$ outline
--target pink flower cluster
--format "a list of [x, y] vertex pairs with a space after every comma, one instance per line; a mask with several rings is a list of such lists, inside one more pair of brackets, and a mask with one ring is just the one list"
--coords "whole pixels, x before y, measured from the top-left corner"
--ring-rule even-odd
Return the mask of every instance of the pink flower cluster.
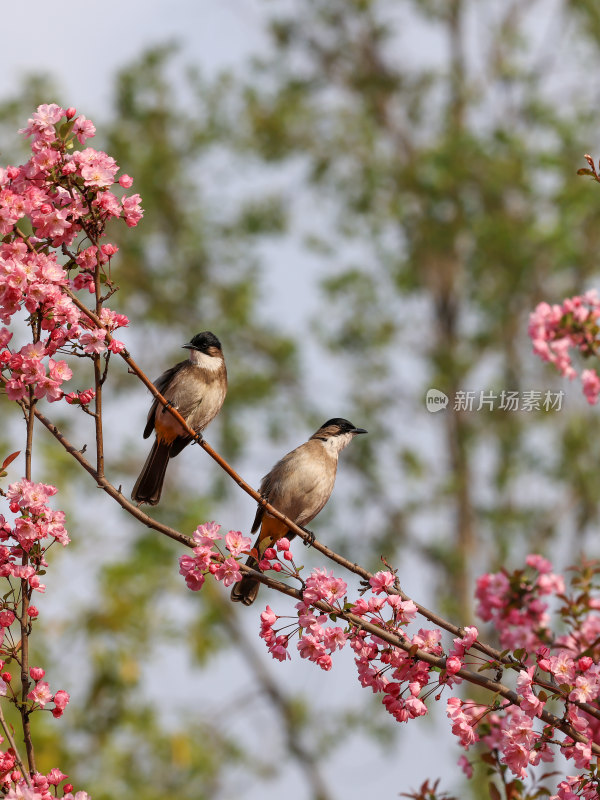
[[[5, 753], [0, 753], [0, 763], [5, 760], [7, 764], [12, 760], [13, 766], [9, 770], [5, 770], [4, 781], [8, 791], [2, 796], [9, 800], [54, 800], [58, 795], [57, 791], [60, 784], [69, 777], [60, 770], [54, 767], [47, 775], [40, 773], [34, 773], [31, 777], [32, 788], [29, 788], [18, 770], [13, 769], [15, 763], [14, 753], [10, 750]], [[61, 799], [66, 800], [91, 800], [90, 795], [83, 791], [73, 792], [73, 784], [65, 783], [62, 788]]]
[[600, 795], [600, 781], [596, 777], [579, 776], [569, 776], [559, 784], [557, 794], [551, 796], [548, 800], [596, 800]]
[[[570, 353], [571, 348], [585, 356], [598, 356], [599, 337], [600, 299], [596, 290], [591, 290], [583, 295], [565, 299], [561, 305], [556, 304], [552, 306], [544, 302], [540, 303], [530, 315], [529, 326], [529, 335], [532, 340], [534, 352], [544, 360], [553, 363], [562, 376], [572, 379], [577, 376], [577, 372], [573, 366]], [[595, 404], [600, 394], [600, 378], [594, 369], [585, 369], [581, 374], [584, 394], [590, 404]]]
[[[519, 778], [526, 776], [528, 767], [553, 760], [557, 749], [578, 768], [590, 773], [561, 782], [555, 800], [592, 797], [587, 788], [596, 783], [591, 742], [600, 742], [600, 722], [581, 705], [587, 703], [595, 704], [600, 692], [600, 603], [592, 580], [599, 571], [582, 568], [582, 575], [573, 577], [578, 591], [571, 597], [567, 594], [563, 577], [553, 572], [551, 563], [535, 553], [526, 558], [527, 570], [483, 575], [477, 583], [478, 614], [486, 621], [493, 622], [505, 649], [515, 649], [512, 662], [522, 664], [513, 681], [518, 703], [503, 701], [490, 706], [451, 696], [446, 702], [453, 733], [466, 750], [479, 741]], [[332, 668], [332, 655], [348, 643], [353, 650], [360, 684], [381, 696], [384, 707], [400, 723], [427, 714], [426, 697], [436, 691], [435, 698], [460, 683], [473, 662], [496, 672], [502, 665], [472, 654], [480, 632], [473, 626], [462, 629], [449, 648], [443, 650], [441, 631], [421, 629], [411, 634], [405, 629], [417, 616], [418, 606], [394, 593], [395, 576], [389, 571], [380, 571], [370, 578], [371, 594], [349, 603], [346, 583], [325, 569], [314, 569], [306, 580], [301, 601], [295, 605], [296, 614], [290, 619], [277, 615], [269, 605], [261, 614], [260, 635], [274, 659], [284, 661], [290, 658], [290, 644], [297, 637], [296, 648], [301, 656], [327, 671]], [[213, 522], [201, 525], [194, 534], [197, 545], [193, 555], [180, 558], [180, 570], [191, 589], [200, 589], [209, 573], [228, 584], [242, 577], [235, 560], [250, 550], [251, 540], [232, 530], [224, 538], [229, 557], [219, 549], [220, 526]], [[564, 720], [587, 741], [581, 742], [564, 734], [558, 743], [559, 731], [542, 718], [548, 701], [564, 704]], [[553, 635], [547, 597], [553, 597], [560, 619], [573, 621], [569, 633]], [[289, 543], [284, 539], [261, 564], [261, 568], [273, 568], [279, 553], [288, 554]], [[473, 775], [472, 764], [463, 756], [460, 761], [467, 775]], [[388, 632], [405, 643], [401, 648], [388, 640]], [[335, 624], [343, 617], [347, 627]], [[504, 671], [504, 680], [515, 673]], [[434, 657], [432, 665], [425, 654]]]
[[[93, 123], [72, 109], [52, 104], [39, 106], [22, 132], [31, 139], [31, 157], [23, 165], [0, 167], [0, 324], [8, 326], [21, 314], [31, 329], [31, 343], [15, 345], [12, 331], [0, 326], [0, 383], [11, 401], [27, 399], [55, 401], [65, 398], [68, 403], [85, 406], [96, 396], [93, 389], [64, 393], [63, 387], [74, 375], [62, 355], [93, 356], [121, 352], [125, 346], [111, 335], [129, 323], [126, 317], [105, 307], [100, 298], [99, 322], [94, 323], [72, 298], [74, 291], [85, 290], [96, 294], [101, 282], [111, 295], [115, 288], [111, 278], [110, 261], [119, 248], [104, 241], [109, 221], [120, 218], [129, 227], [135, 226], [143, 215], [138, 194], [124, 194], [134, 183], [127, 174], [117, 179], [119, 167], [112, 157], [85, 144], [96, 133]], [[10, 485], [5, 494], [13, 519], [0, 515], [0, 577], [6, 580], [9, 590], [0, 601], [0, 671], [0, 694], [18, 705], [22, 702], [21, 686], [13, 690], [11, 674], [5, 667], [15, 660], [16, 631], [7, 632], [13, 625], [28, 631], [39, 610], [30, 602], [33, 590], [46, 591], [40, 579], [46, 568], [45, 552], [55, 541], [65, 546], [69, 541], [63, 512], [51, 508], [48, 501], [57, 492], [54, 487], [24, 479]], [[90, 800], [85, 792], [76, 792], [59, 769], [32, 775], [33, 789], [26, 784], [16, 765], [15, 755], [10, 749], [0, 753], [0, 793], [9, 799], [48, 800], [58, 795], [58, 786], [66, 800]], [[52, 691], [41, 666], [29, 668], [28, 711], [49, 710], [55, 718], [63, 715], [70, 695], [62, 689]], [[4, 460], [3, 470], [16, 454]], [[27, 617], [22, 618], [25, 599]]]
[[[39, 573], [48, 565], [44, 558], [45, 550], [53, 543], [68, 544], [69, 538], [64, 526], [65, 514], [48, 506], [57, 489], [53, 486], [23, 479], [8, 486], [5, 495], [14, 518], [12, 524], [0, 514], [0, 576], [8, 580], [25, 581], [30, 590], [45, 592]], [[3, 796], [17, 798], [38, 798], [48, 800], [54, 797], [51, 789], [68, 777], [55, 768], [46, 776], [38, 773], [32, 776], [33, 790], [27, 787], [16, 765], [14, 753], [10, 750], [0, 753], [0, 784], [3, 788]], [[20, 594], [13, 591], [5, 595], [0, 607], [0, 655], [9, 660], [0, 660], [0, 695], [16, 703], [21, 703], [21, 685], [13, 689], [11, 673], [4, 666], [14, 658], [14, 636], [4, 637], [13, 624], [18, 623], [17, 617], [21, 613]], [[45, 669], [33, 666], [28, 670], [34, 685], [27, 695], [31, 712], [52, 704], [50, 711], [55, 718], [61, 717], [71, 697], [63, 688], [53, 692], [45, 679]], [[26, 610], [30, 621], [38, 617], [38, 609], [31, 603]], [[64, 787], [64, 797], [72, 797], [72, 787], [68, 783]], [[86, 800], [86, 793], [79, 793], [79, 800]]]
[[[95, 278], [118, 249], [112, 244], [75, 245], [80, 235], [97, 243], [104, 236], [107, 221], [121, 217], [129, 227], [137, 224], [142, 215], [139, 195], [119, 198], [108, 189], [116, 182], [117, 163], [111, 157], [95, 149], [72, 150], [73, 140], [84, 142], [96, 132], [93, 124], [72, 110], [52, 104], [40, 106], [22, 132], [31, 137], [32, 157], [22, 166], [0, 168], [0, 236], [4, 237], [0, 245], [0, 321], [7, 325], [21, 309], [39, 318], [42, 338], [14, 352], [8, 346], [12, 334], [5, 329], [0, 329], [0, 365], [9, 398], [20, 401], [33, 389], [34, 397], [54, 401], [63, 397], [62, 384], [72, 377], [71, 371], [64, 361], [54, 358], [59, 349], [92, 355], [110, 351], [116, 354], [125, 348], [115, 339], [108, 340], [106, 335], [129, 323], [125, 316], [103, 308], [101, 315], [102, 327], [96, 328], [64, 292], [65, 288], [95, 290]], [[65, 268], [58, 262], [56, 248], [73, 247], [74, 251]], [[35, 234], [27, 239], [18, 227], [21, 219], [28, 219]], [[130, 176], [123, 176], [122, 185], [131, 186]], [[90, 401], [80, 397], [78, 403], [83, 404]]]
[[64, 512], [51, 509], [48, 504], [49, 498], [56, 494], [56, 487], [23, 479], [8, 486], [7, 494], [10, 510], [19, 515], [15, 520], [13, 528], [9, 527], [3, 516], [1, 520], [0, 541], [16, 540], [16, 544], [9, 548], [9, 553], [2, 553], [0, 564], [0, 577], [5, 577], [12, 574], [17, 577], [24, 577], [16, 574], [14, 570], [19, 568], [12, 562], [20, 558], [23, 552], [30, 553], [35, 544], [37, 553], [43, 554], [44, 548], [42, 541], [49, 538], [65, 546], [70, 540], [64, 526]]
[[486, 622], [492, 621], [499, 636], [502, 646], [507, 649], [524, 648], [532, 652], [545, 642], [550, 634], [548, 630], [549, 621], [548, 604], [540, 598], [544, 596], [564, 594], [565, 589], [564, 578], [553, 573], [551, 563], [539, 555], [529, 555], [526, 562], [533, 571], [533, 575], [529, 576], [520, 570], [511, 576], [505, 570], [492, 574], [485, 574], [478, 579], [476, 585], [477, 615]]
[[[322, 600], [334, 606], [340, 600], [344, 597], [347, 589], [346, 583], [324, 570], [315, 569], [307, 580], [303, 594], [304, 601], [297, 603], [298, 623], [296, 630], [300, 633], [297, 648], [301, 657], [313, 662], [326, 671], [330, 670], [332, 665], [331, 654], [345, 645], [348, 637], [340, 626], [325, 626], [328, 616], [322, 613], [316, 613], [309, 605]], [[292, 634], [278, 635], [272, 628], [278, 618], [268, 606], [266, 611], [261, 614], [261, 630], [260, 635], [265, 641], [273, 657], [280, 661], [290, 657], [287, 648]]]
[[[330, 670], [332, 665], [331, 655], [348, 642], [354, 651], [359, 681], [363, 687], [370, 687], [374, 692], [382, 694], [382, 701], [387, 711], [399, 721], [405, 721], [427, 713], [427, 709], [419, 694], [429, 681], [430, 665], [414, 659], [403, 649], [390, 645], [378, 636], [353, 626], [345, 630], [337, 625], [326, 625], [329, 615], [313, 607], [316, 603], [323, 602], [341, 612], [347, 589], [346, 583], [325, 569], [315, 569], [306, 581], [302, 601], [296, 604], [297, 622], [287, 634], [273, 628], [279, 618], [269, 606], [261, 615], [261, 636], [265, 641], [272, 656], [278, 660], [289, 659], [288, 647], [293, 635], [298, 634], [297, 648], [301, 656], [317, 664], [321, 669]], [[397, 633], [416, 616], [417, 609], [412, 601], [404, 601], [397, 595], [387, 595], [385, 590], [395, 582], [392, 573], [381, 571], [371, 578], [371, 589], [378, 595], [360, 599], [350, 607], [352, 614], [366, 620], [380, 628]], [[412, 645], [438, 655], [444, 654], [439, 644], [441, 636], [439, 631], [421, 631], [410, 640]], [[469, 647], [476, 635], [475, 631], [474, 637], [463, 642], [462, 654]], [[440, 680], [447, 682], [451, 679], [446, 673]]]
[[63, 713], [70, 699], [70, 695], [65, 690], [59, 690], [53, 694], [48, 683], [42, 679], [46, 673], [42, 668], [30, 668], [30, 675], [36, 682], [34, 688], [29, 692], [28, 697], [36, 707], [43, 708], [50, 702], [54, 702], [54, 707], [51, 712], [55, 718], [59, 718]]
[[[5, 368], [10, 370], [11, 378], [6, 382], [5, 386], [8, 397], [12, 400], [19, 400], [27, 396], [29, 386], [34, 388], [34, 396], [38, 399], [45, 397], [51, 402], [60, 399], [63, 395], [61, 384], [72, 377], [72, 371], [64, 360], [55, 361], [52, 357], [48, 361], [48, 375], [43, 360], [48, 353], [42, 341], [23, 346], [17, 353], [11, 353], [7, 350], [0, 352], [0, 362]], [[2, 329], [0, 335], [7, 329]]]
[[[514, 656], [528, 665], [518, 673], [515, 687], [519, 698], [519, 707], [507, 703], [502, 713], [495, 709], [454, 698], [448, 699], [447, 712], [453, 723], [453, 730], [465, 748], [481, 739], [519, 777], [525, 777], [528, 766], [554, 759], [553, 745], [559, 733], [546, 724], [541, 730], [534, 729], [534, 723], [542, 714], [549, 699], [563, 705], [563, 717], [586, 741], [581, 742], [564, 735], [559, 750], [581, 770], [594, 770], [592, 743], [600, 743], [600, 721], [592, 714], [588, 714], [583, 704], [597, 705], [600, 688], [600, 601], [594, 581], [597, 571], [586, 564], [573, 578], [574, 595], [567, 594], [564, 579], [553, 572], [550, 562], [538, 555], [529, 555], [526, 562], [531, 571], [519, 570], [512, 574], [505, 571], [480, 578], [477, 585], [478, 614], [487, 621], [492, 621], [504, 647], [517, 649]], [[590, 786], [597, 790], [597, 780], [591, 776], [574, 776], [561, 783], [554, 798], [596, 797], [588, 791]], [[570, 623], [569, 631], [560, 635], [553, 634], [547, 601], [540, 599], [553, 595], [557, 618]]]
[[179, 572], [185, 579], [186, 585], [193, 591], [199, 591], [204, 584], [207, 573], [213, 575], [217, 581], [222, 581], [227, 588], [242, 578], [236, 559], [243, 553], [249, 553], [252, 543], [251, 539], [242, 536], [240, 531], [229, 531], [224, 538], [225, 548], [232, 554], [228, 557], [223, 554], [216, 543], [222, 539], [220, 532], [221, 526], [214, 522], [201, 524], [194, 533], [193, 538], [197, 543], [192, 556], [185, 555], [180, 557], [179, 562], [180, 567]]

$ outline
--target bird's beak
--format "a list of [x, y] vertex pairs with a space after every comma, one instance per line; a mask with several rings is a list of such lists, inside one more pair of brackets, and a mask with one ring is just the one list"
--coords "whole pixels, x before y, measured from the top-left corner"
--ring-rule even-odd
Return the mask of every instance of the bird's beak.
[[182, 346], [182, 349], [196, 349], [191, 343], [187, 343]]
[[361, 428], [354, 428], [352, 431], [353, 434], [366, 434], [369, 432], [365, 429]]

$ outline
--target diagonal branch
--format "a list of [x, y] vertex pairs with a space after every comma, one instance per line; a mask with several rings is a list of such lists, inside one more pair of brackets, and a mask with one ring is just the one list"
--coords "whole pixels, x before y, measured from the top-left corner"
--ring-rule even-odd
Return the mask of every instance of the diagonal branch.
[[[202, 436], [189, 426], [176, 408], [169, 404], [148, 377], [131, 357], [128, 350], [119, 353], [130, 369], [144, 384], [159, 403], [168, 410], [184, 429], [189, 436], [229, 475], [240, 488], [265, 508], [268, 513], [282, 522], [306, 543], [310, 543], [310, 536], [294, 522], [270, 504], [233, 469], [224, 458], [207, 443]], [[329, 559], [366, 581], [373, 577], [373, 573], [340, 555], [318, 541], [314, 541], [313, 547]], [[462, 628], [448, 622], [434, 612], [419, 604], [415, 603], [420, 614], [433, 624], [446, 630], [456, 636], [462, 636]], [[517, 664], [512, 659], [508, 658], [498, 650], [478, 641], [473, 646], [494, 660], [509, 665]], [[97, 326], [101, 327], [100, 319], [69, 289], [63, 286], [63, 290], [80, 310]], [[389, 587], [387, 591], [391, 594], [397, 594], [405, 601], [411, 599], [400, 589]], [[107, 340], [113, 340], [107, 332]]]
[[[61, 444], [96, 481], [99, 487], [103, 489], [127, 511], [144, 524], [191, 548], [196, 546], [192, 538], [159, 522], [143, 512], [140, 508], [129, 501], [104, 476], [100, 476], [79, 450], [72, 445], [53, 423], [34, 407], [34, 414]], [[323, 601], [317, 601], [312, 605], [327, 614], [333, 614], [349, 623], [354, 628], [364, 630], [393, 646], [397, 647], [410, 654], [412, 658], [424, 661], [440, 670], [446, 669], [446, 657], [434, 655], [413, 645], [401, 635], [368, 621], [349, 611], [342, 611]], [[503, 697], [513, 704], [519, 706], [520, 702], [517, 693], [509, 689], [506, 685], [463, 667], [455, 674], [460, 678], [479, 686], [492, 693]], [[302, 591], [253, 569], [241, 563], [238, 568], [245, 574], [251, 575], [265, 585], [297, 600], [303, 601]], [[544, 710], [540, 714], [540, 719], [560, 730], [575, 741], [586, 743], [589, 741], [565, 721]], [[597, 718], [600, 713], [598, 709], [583, 703], [573, 703]], [[591, 742], [592, 751], [600, 756], [600, 745]], [[18, 402], [25, 410], [28, 404], [24, 399]], [[560, 691], [557, 686], [553, 691]]]

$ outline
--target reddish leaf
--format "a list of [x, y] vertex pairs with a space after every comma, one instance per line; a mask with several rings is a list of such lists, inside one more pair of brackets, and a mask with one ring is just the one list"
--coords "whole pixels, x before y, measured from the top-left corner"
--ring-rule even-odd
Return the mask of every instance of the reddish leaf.
[[2, 465], [0, 469], [5, 469], [13, 461], [19, 456], [21, 451], [17, 451], [7, 456]]

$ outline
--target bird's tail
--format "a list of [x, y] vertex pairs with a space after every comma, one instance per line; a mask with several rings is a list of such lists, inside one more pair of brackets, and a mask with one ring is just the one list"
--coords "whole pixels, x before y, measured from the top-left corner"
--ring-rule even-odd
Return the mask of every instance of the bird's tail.
[[155, 439], [154, 443], [140, 474], [134, 486], [131, 496], [134, 501], [151, 505], [155, 505], [159, 502], [167, 466], [170, 456], [170, 444], [163, 443]]
[[[234, 584], [231, 591], [231, 600], [235, 602], [241, 602], [247, 606], [251, 605], [256, 599], [260, 586], [260, 581], [248, 575], [244, 575], [241, 580]], [[253, 569], [258, 570], [259, 566], [257, 561], [253, 556], [249, 556], [245, 564]]]

